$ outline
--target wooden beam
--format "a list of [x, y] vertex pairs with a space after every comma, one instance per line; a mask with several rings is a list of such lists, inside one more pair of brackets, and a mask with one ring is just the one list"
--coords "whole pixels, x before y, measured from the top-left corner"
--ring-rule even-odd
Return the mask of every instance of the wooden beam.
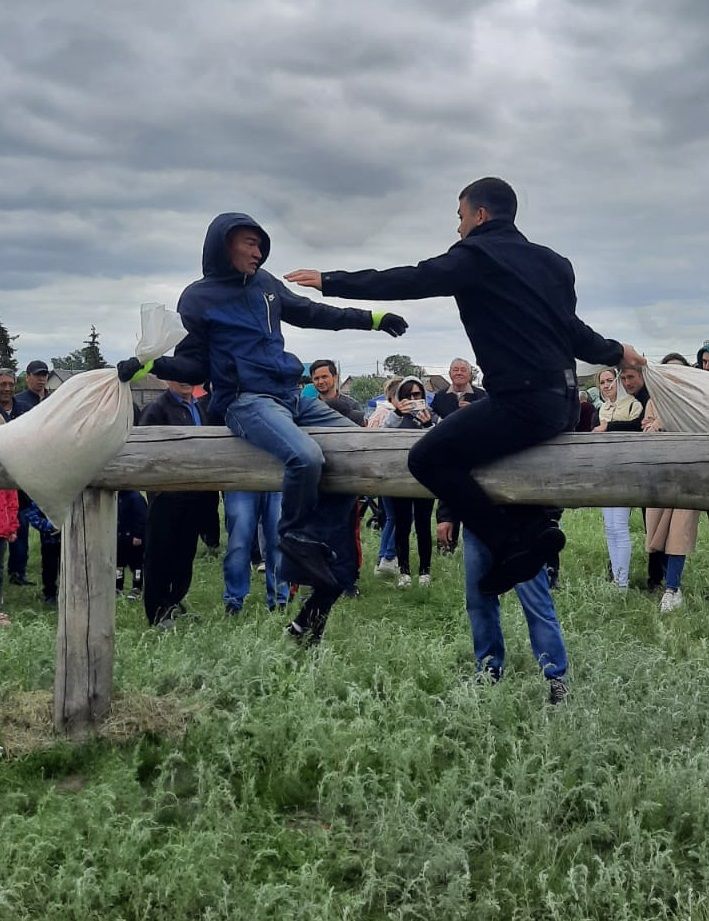
[[74, 503], [62, 532], [61, 563], [56, 659], [54, 720], [56, 731], [74, 738], [82, 738], [105, 716], [110, 707], [112, 685], [115, 608], [116, 530], [116, 494], [106, 490], [86, 489]]
[[[576, 507], [613, 505], [709, 509], [709, 435], [635, 433], [603, 435], [570, 434], [474, 471], [482, 484], [495, 501]], [[93, 482], [102, 488], [183, 489], [234, 489], [262, 491], [281, 489], [282, 467], [274, 458], [221, 428], [163, 427], [136, 427], [123, 450]], [[406, 461], [409, 449], [420, 435], [416, 432], [345, 427], [341, 429], [309, 429], [322, 448], [327, 460], [321, 488], [328, 491], [368, 495], [421, 496], [428, 494], [408, 473]]]
[[[542, 445], [474, 471], [493, 499], [502, 503], [517, 502], [568, 507], [602, 506], [669, 507], [709, 509], [709, 434], [632, 434], [564, 435]], [[135, 427], [125, 447], [91, 483], [101, 489], [205, 490], [224, 489], [267, 491], [281, 488], [282, 467], [273, 457], [230, 434], [226, 428], [162, 427]], [[406, 464], [408, 450], [420, 434], [348, 427], [340, 429], [308, 429], [325, 452], [326, 466], [321, 487], [326, 491], [376, 495], [421, 496], [427, 493], [409, 475]], [[0, 489], [14, 486], [11, 482], [0, 461]]]

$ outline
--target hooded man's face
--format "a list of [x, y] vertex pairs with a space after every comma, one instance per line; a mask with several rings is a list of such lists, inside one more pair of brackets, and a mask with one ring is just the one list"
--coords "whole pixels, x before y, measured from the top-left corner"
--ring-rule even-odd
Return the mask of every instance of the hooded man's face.
[[701, 361], [701, 365], [703, 370], [709, 370], [709, 352], [702, 352]]
[[227, 249], [232, 266], [236, 271], [248, 276], [254, 275], [263, 259], [261, 235], [253, 228], [243, 227], [236, 229], [229, 234], [227, 240]]

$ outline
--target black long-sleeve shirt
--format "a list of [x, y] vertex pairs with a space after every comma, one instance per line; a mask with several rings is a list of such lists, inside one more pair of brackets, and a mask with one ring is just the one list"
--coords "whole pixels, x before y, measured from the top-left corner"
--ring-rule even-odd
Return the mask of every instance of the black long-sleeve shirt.
[[403, 300], [445, 296], [455, 297], [462, 321], [484, 376], [484, 386], [490, 394], [555, 386], [559, 373], [574, 367], [575, 357], [593, 364], [618, 364], [624, 351], [620, 342], [602, 337], [577, 317], [574, 273], [570, 262], [549, 248], [529, 242], [511, 222], [497, 219], [484, 222], [446, 253], [411, 266], [404, 266], [383, 271], [327, 272], [322, 275], [323, 295], [368, 300]]

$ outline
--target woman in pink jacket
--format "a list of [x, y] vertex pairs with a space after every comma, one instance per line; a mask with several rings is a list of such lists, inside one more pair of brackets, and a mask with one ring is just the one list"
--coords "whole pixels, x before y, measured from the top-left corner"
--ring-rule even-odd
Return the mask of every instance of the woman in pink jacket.
[[10, 626], [10, 620], [3, 611], [3, 584], [5, 564], [5, 558], [7, 545], [15, 540], [19, 525], [18, 516], [18, 498], [16, 490], [0, 490], [0, 627]]

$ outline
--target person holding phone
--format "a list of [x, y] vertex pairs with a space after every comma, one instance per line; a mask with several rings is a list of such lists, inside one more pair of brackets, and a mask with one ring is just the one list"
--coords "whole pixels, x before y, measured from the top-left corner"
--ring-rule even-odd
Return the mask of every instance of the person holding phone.
[[[398, 587], [404, 589], [411, 587], [410, 554], [409, 541], [412, 523], [415, 529], [419, 559], [419, 587], [429, 587], [431, 580], [430, 572], [432, 552], [431, 522], [434, 503], [434, 499], [393, 497], [391, 501], [394, 513], [396, 551], [399, 569]], [[434, 425], [437, 419], [428, 407], [423, 383], [419, 378], [411, 376], [405, 378], [398, 387], [393, 398], [394, 409], [387, 418], [384, 427], [390, 429], [427, 429]]]

